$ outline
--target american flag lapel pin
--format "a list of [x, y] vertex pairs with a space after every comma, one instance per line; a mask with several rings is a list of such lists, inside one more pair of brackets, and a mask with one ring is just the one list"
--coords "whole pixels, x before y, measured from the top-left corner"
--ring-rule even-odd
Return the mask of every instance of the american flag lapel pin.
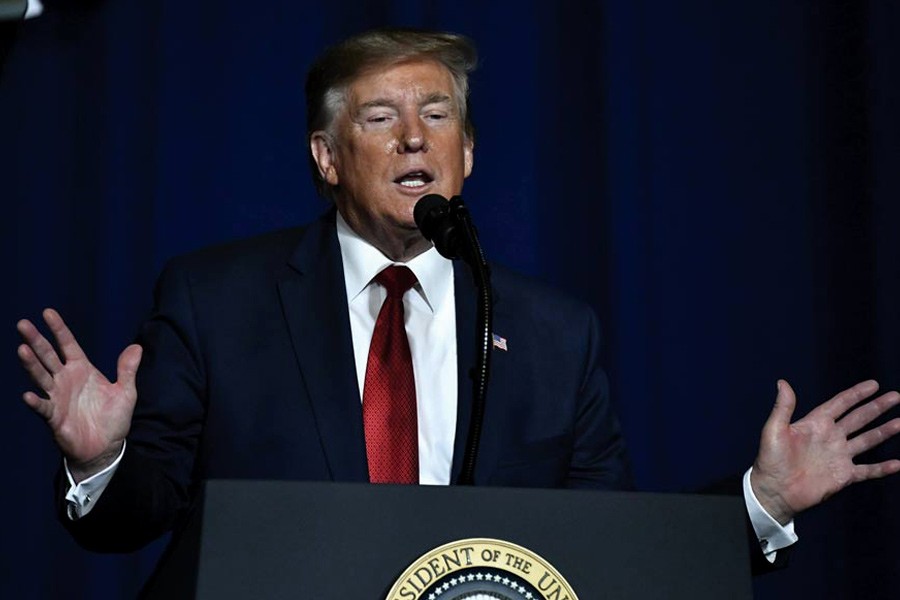
[[506, 338], [500, 336], [495, 333], [492, 334], [493, 342], [493, 347], [503, 351], [508, 351], [507, 341]]

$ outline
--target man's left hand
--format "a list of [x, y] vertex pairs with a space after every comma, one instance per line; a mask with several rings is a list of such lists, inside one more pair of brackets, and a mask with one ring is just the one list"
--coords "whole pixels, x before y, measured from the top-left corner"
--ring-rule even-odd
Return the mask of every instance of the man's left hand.
[[894, 390], [871, 400], [866, 400], [878, 392], [878, 383], [870, 380], [855, 385], [815, 408], [803, 419], [790, 423], [797, 402], [794, 391], [786, 381], [779, 379], [776, 403], [762, 431], [760, 449], [751, 474], [751, 485], [758, 500], [771, 516], [784, 525], [798, 513], [819, 503], [851, 484], [900, 472], [900, 460], [895, 459], [873, 464], [854, 464], [854, 457], [877, 446], [900, 431], [900, 418], [893, 419], [870, 430], [854, 435], [900, 402], [900, 395]]

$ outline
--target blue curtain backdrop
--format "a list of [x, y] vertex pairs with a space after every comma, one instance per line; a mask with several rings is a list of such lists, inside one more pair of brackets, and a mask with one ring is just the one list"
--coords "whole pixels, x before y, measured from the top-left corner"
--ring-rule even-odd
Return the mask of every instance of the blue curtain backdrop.
[[[473, 78], [473, 110], [478, 129], [475, 169], [464, 192], [490, 257], [586, 298], [598, 309], [609, 337], [607, 365], [642, 490], [685, 492], [743, 471], [754, 457], [759, 431], [770, 409], [778, 376], [791, 380], [800, 395], [800, 413], [860, 379], [875, 377], [888, 387], [900, 388], [900, 268], [896, 235], [900, 214], [900, 4], [875, 0], [706, 2], [696, 1], [352, 1], [47, 1], [45, 15], [21, 24], [4, 24], [0, 81], [0, 183], [4, 277], [10, 286], [2, 295], [2, 445], [4, 453], [0, 598], [131, 597], [152, 566], [162, 544], [131, 556], [97, 556], [77, 548], [53, 517], [51, 482], [60, 458], [42, 423], [18, 399], [29, 385], [15, 358], [15, 320], [57, 306], [100, 368], [114, 376], [115, 360], [149, 307], [151, 287], [163, 260], [192, 248], [310, 220], [325, 208], [310, 186], [304, 137], [303, 73], [322, 46], [370, 26], [407, 25], [456, 30], [477, 40], [482, 65]], [[800, 541], [789, 569], [755, 581], [759, 598], [895, 598], [900, 592], [900, 477], [850, 489], [798, 519]], [[900, 456], [900, 444], [893, 442], [870, 458]], [[686, 540], [684, 552], [704, 552]]]

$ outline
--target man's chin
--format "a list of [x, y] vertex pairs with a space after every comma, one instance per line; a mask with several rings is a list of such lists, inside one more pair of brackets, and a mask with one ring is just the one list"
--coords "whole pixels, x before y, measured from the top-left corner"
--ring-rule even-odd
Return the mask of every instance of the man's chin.
[[396, 226], [402, 229], [411, 230], [418, 229], [414, 217], [414, 208], [419, 199], [415, 199], [404, 203], [403, 208], [395, 217], [394, 221]]

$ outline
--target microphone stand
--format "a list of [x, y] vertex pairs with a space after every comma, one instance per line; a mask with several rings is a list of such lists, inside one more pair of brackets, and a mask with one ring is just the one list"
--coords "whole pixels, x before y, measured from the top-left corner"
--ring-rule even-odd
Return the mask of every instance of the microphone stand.
[[478, 308], [476, 338], [476, 367], [470, 374], [473, 384], [473, 395], [472, 412], [463, 462], [458, 484], [463, 485], [474, 485], [474, 473], [484, 418], [486, 395], [490, 371], [490, 360], [493, 343], [492, 334], [492, 322], [493, 300], [490, 279], [490, 270], [468, 211], [458, 195], [449, 200], [449, 209], [455, 220], [462, 228], [465, 253], [462, 257], [471, 269], [478, 291]]

